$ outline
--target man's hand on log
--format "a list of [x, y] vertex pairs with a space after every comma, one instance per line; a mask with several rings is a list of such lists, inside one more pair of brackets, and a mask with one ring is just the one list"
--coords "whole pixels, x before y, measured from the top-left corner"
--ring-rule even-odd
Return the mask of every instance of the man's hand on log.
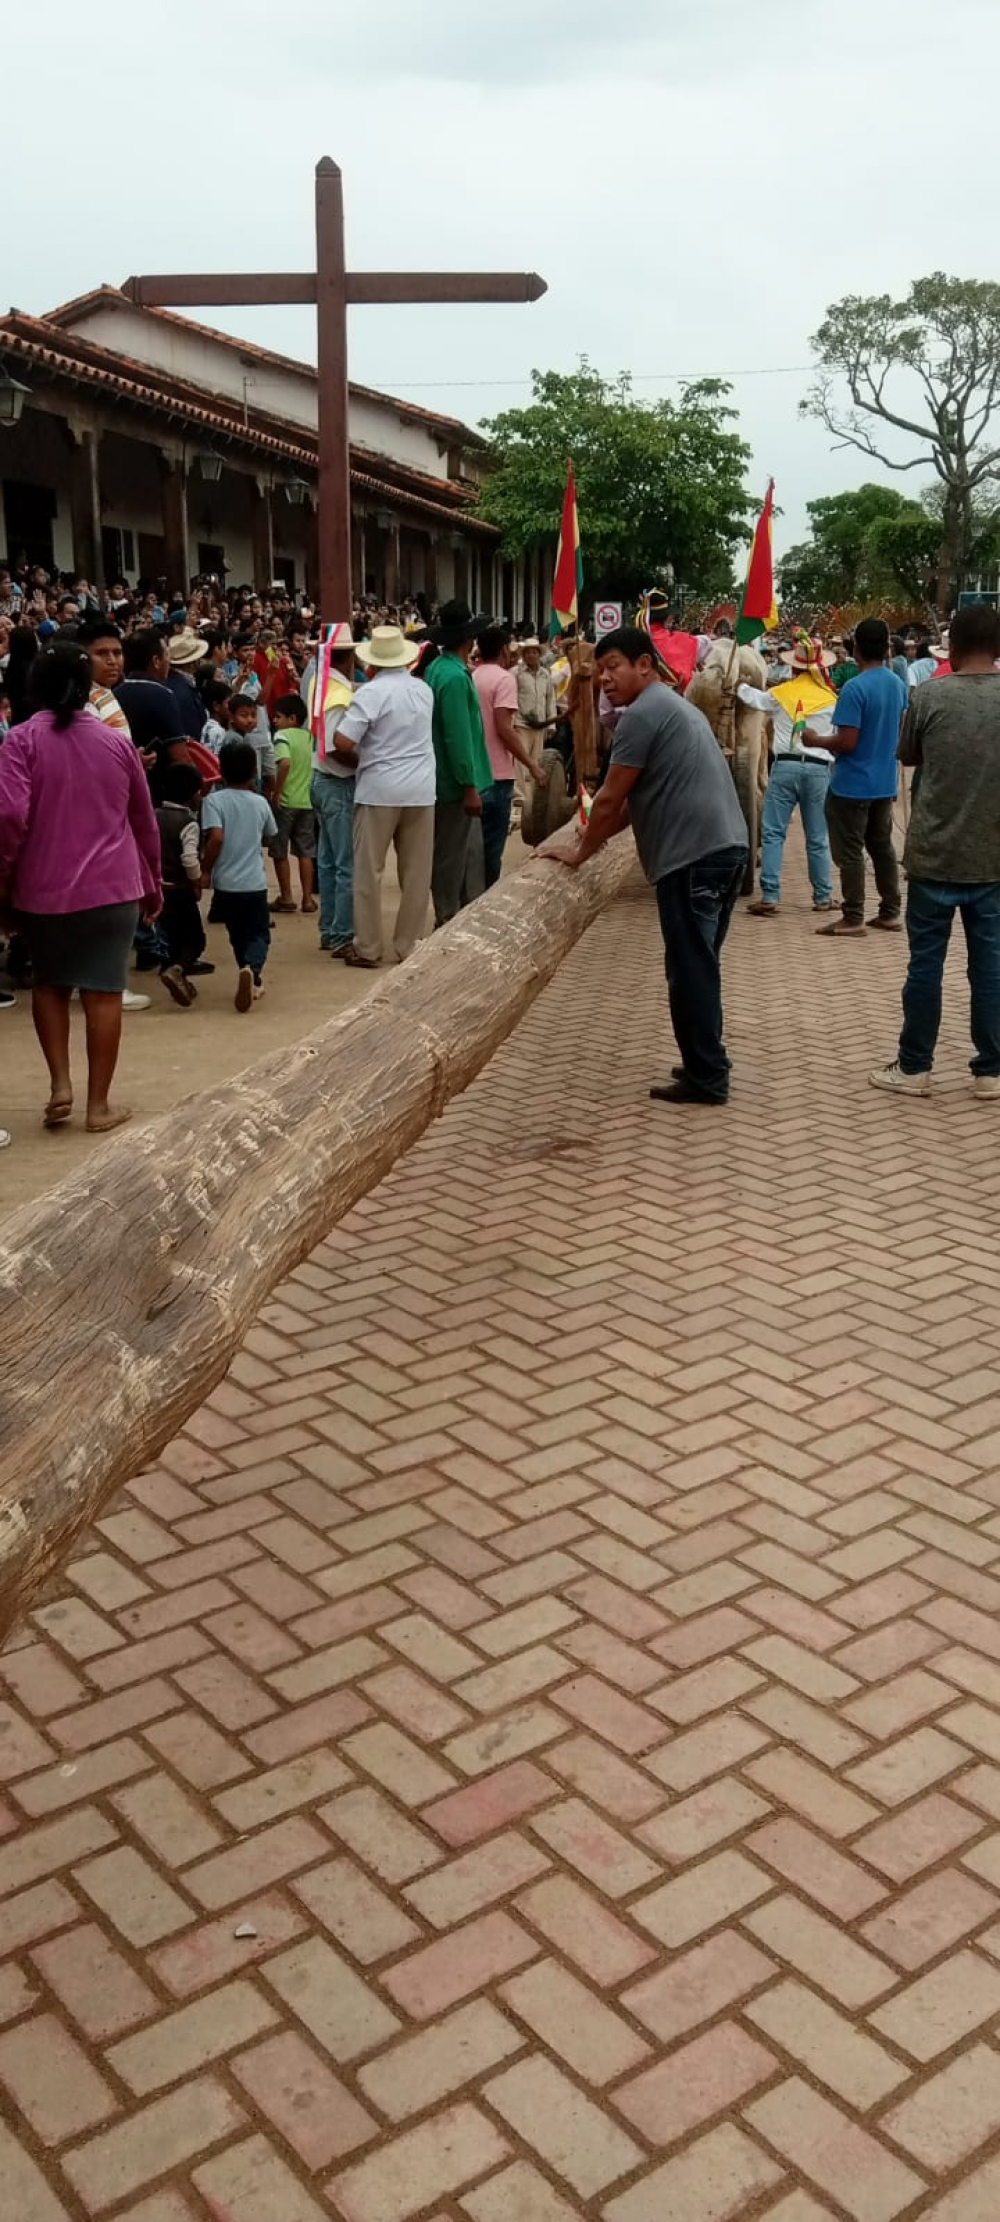
[[554, 861], [575, 869], [584, 860], [580, 854], [584, 831], [575, 818], [540, 844], [534, 852], [535, 858], [544, 861]]

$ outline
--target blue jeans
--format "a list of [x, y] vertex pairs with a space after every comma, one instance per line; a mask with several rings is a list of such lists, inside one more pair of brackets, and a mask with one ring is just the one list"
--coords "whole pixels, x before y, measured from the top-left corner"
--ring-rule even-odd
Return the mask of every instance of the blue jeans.
[[482, 830], [485, 886], [489, 888], [497, 882], [501, 875], [504, 851], [509, 833], [514, 785], [513, 780], [497, 780], [482, 796]]
[[902, 993], [903, 1023], [899, 1046], [899, 1062], [904, 1073], [930, 1072], [941, 1021], [943, 972], [955, 910], [960, 912], [967, 947], [967, 970], [971, 993], [971, 1032], [976, 1054], [969, 1062], [974, 1075], [1000, 1077], [1000, 883], [958, 884], [909, 880], [906, 919], [909, 946], [909, 967]]
[[665, 951], [668, 994], [672, 1023], [686, 1076], [702, 1095], [724, 1103], [729, 1093], [730, 1061], [724, 1045], [720, 955], [747, 865], [747, 847], [729, 845], [659, 879], [656, 892]]
[[321, 947], [335, 947], [352, 943], [354, 931], [353, 902], [353, 836], [352, 823], [356, 778], [316, 772], [311, 782], [311, 801], [319, 819], [318, 854], [319, 938]]
[[225, 925], [238, 968], [249, 966], [258, 982], [269, 952], [271, 934], [271, 921], [266, 889], [246, 892], [221, 890], [216, 887], [214, 891], [217, 920]]
[[760, 885], [763, 900], [777, 904], [780, 900], [783, 851], [788, 829], [796, 808], [800, 811], [814, 903], [826, 907], [833, 897], [832, 864], [825, 815], [825, 805], [831, 767], [817, 760], [777, 756], [773, 764], [762, 811]]

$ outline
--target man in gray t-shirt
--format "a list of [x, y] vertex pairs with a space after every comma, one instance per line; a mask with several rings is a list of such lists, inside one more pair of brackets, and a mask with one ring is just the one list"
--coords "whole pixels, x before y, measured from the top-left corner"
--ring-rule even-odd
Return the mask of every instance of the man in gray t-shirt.
[[960, 912], [966, 942], [971, 1001], [973, 1091], [977, 1098], [1000, 1101], [1000, 670], [1000, 617], [987, 605], [958, 610], [952, 624], [950, 642], [951, 673], [912, 690], [899, 744], [899, 760], [916, 768], [903, 863], [908, 882], [906, 924], [909, 941], [909, 967], [902, 994], [903, 1023], [896, 1060], [870, 1073], [871, 1085], [899, 1093], [927, 1096], [941, 1018], [943, 971], [955, 912]]
[[747, 833], [729, 769], [709, 724], [701, 712], [665, 684], [650, 635], [625, 626], [597, 643], [597, 668], [608, 702], [624, 711], [617, 726], [607, 776], [594, 801], [588, 826], [558, 835], [538, 852], [575, 867], [631, 822], [646, 878], [655, 886], [665, 949], [670, 1012], [682, 1062], [671, 1085], [651, 1087], [651, 1097], [670, 1102], [724, 1103], [728, 1099], [730, 1064], [723, 1038], [720, 955], [747, 863]]

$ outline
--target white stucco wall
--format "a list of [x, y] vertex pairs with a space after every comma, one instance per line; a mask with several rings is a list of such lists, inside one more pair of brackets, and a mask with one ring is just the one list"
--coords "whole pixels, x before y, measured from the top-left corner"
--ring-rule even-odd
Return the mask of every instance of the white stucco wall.
[[[317, 385], [315, 372], [305, 365], [301, 371], [252, 356], [242, 358], [239, 341], [229, 344], [122, 301], [96, 304], [71, 319], [68, 328], [111, 350], [156, 367], [255, 409], [271, 412], [315, 431], [317, 420]], [[384, 402], [351, 394], [349, 421], [351, 438], [376, 454], [385, 454], [436, 477], [447, 475], [447, 437], [442, 429], [440, 441], [430, 427], [402, 420], [398, 406], [387, 396]]]

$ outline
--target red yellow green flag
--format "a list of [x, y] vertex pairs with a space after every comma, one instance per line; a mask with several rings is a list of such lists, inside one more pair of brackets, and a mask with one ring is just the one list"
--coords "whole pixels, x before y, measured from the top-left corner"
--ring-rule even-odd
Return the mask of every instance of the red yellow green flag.
[[735, 631], [738, 643], [750, 643], [779, 624], [779, 614], [774, 594], [772, 548], [773, 478], [768, 484], [764, 505], [755, 530]]
[[549, 633], [551, 639], [578, 624], [578, 599], [583, 580], [582, 559], [573, 467], [569, 461], [552, 593], [552, 604]]

